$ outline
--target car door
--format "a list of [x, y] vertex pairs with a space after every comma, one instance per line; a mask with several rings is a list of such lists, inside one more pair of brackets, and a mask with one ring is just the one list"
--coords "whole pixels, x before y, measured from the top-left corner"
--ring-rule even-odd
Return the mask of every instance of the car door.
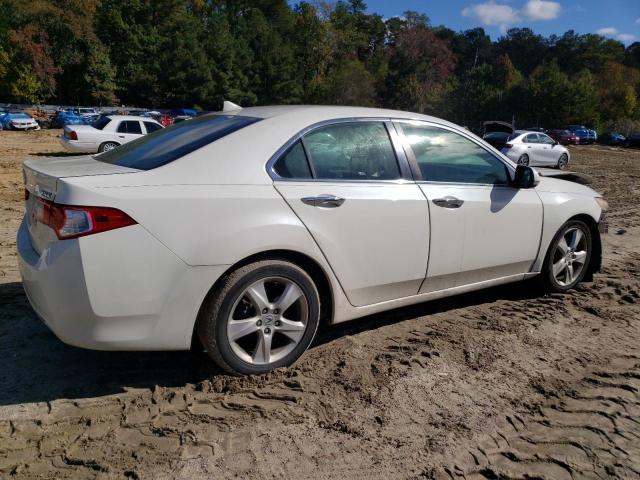
[[398, 127], [419, 185], [429, 202], [430, 218], [430, 252], [426, 279], [419, 292], [427, 292], [519, 275], [529, 271], [538, 253], [542, 226], [542, 203], [534, 189], [518, 189], [510, 185], [512, 172], [503, 160], [494, 155], [470, 134], [447, 127], [423, 122], [399, 122]]
[[533, 166], [543, 164], [545, 163], [545, 158], [543, 145], [540, 142], [539, 137], [537, 133], [530, 133], [523, 138], [523, 142], [526, 146], [525, 152], [529, 158], [529, 165]]
[[122, 120], [118, 126], [116, 130], [116, 141], [121, 144], [126, 143], [142, 136], [142, 131], [141, 122], [136, 120]]
[[319, 126], [298, 139], [293, 139], [289, 147], [271, 167], [275, 187], [307, 228], [322, 251], [351, 303], [360, 306], [417, 294], [426, 274], [429, 246], [428, 206], [422, 191], [411, 178], [411, 174], [402, 149], [396, 150], [389, 135], [396, 135], [392, 124], [373, 120], [369, 121], [346, 121]]
[[556, 165], [558, 160], [560, 156], [560, 153], [556, 147], [556, 142], [552, 138], [545, 134], [540, 133], [538, 135], [540, 143], [543, 147], [544, 161], [545, 165], [548, 166]]

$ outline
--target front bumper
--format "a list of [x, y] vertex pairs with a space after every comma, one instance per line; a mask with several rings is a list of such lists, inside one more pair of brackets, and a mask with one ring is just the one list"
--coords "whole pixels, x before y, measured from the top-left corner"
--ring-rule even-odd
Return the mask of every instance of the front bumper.
[[17, 234], [17, 244], [19, 267], [25, 292], [35, 312], [59, 339], [71, 345], [98, 350], [180, 350], [190, 348], [193, 329], [198, 311], [209, 289], [227, 267], [189, 267], [139, 225], [132, 226], [77, 239], [50, 242], [39, 255], [33, 248], [24, 219]]
[[10, 123], [10, 128], [16, 130], [39, 130], [40, 126], [36, 123], [29, 124], [15, 123]]

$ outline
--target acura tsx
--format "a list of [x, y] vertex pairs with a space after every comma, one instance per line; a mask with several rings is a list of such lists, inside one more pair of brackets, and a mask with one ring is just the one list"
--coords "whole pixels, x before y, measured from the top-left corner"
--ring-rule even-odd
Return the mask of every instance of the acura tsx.
[[398, 307], [537, 276], [547, 291], [565, 292], [601, 266], [600, 235], [607, 205], [601, 196], [586, 186], [543, 175], [528, 166], [518, 165], [465, 129], [437, 118], [406, 112], [350, 107], [294, 106], [240, 108], [230, 104], [222, 111], [177, 124], [98, 155], [24, 162], [26, 212], [16, 238], [24, 289], [36, 313], [60, 339], [72, 345], [101, 350], [184, 350], [199, 342], [214, 361], [231, 374], [256, 374], [292, 364], [310, 344], [322, 319], [335, 324]]

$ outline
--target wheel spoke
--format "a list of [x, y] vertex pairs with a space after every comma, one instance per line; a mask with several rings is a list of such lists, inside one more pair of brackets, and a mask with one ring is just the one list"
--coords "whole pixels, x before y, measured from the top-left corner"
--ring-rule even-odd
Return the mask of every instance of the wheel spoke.
[[234, 341], [253, 333], [258, 330], [257, 322], [260, 318], [248, 318], [250, 319], [237, 320], [233, 320], [229, 322], [227, 328], [229, 340]]
[[583, 236], [583, 232], [578, 229], [574, 229], [572, 233], [571, 239], [569, 244], [571, 248], [571, 249], [575, 250], [580, 242]]
[[294, 321], [282, 318], [280, 321], [281, 322], [279, 327], [277, 327], [277, 331], [285, 335], [297, 344], [301, 340], [305, 332], [306, 328], [305, 323], [298, 321]]
[[271, 356], [271, 349], [272, 335], [259, 331], [257, 343], [255, 350], [252, 356], [252, 360], [256, 363], [269, 363]]
[[574, 274], [573, 267], [571, 264], [567, 264], [566, 271], [565, 282], [567, 285], [573, 282], [574, 278]]
[[258, 310], [258, 313], [262, 312], [263, 309], [268, 308], [270, 304], [266, 293], [265, 286], [264, 282], [260, 282], [253, 285], [247, 289], [246, 293], [249, 298], [253, 304]]
[[557, 278], [559, 274], [563, 272], [565, 270], [567, 266], [566, 262], [564, 258], [563, 258], [556, 262], [553, 266], [553, 276]]
[[564, 255], [565, 254], [569, 251], [569, 246], [568, 246], [566, 241], [565, 236], [562, 236], [560, 240], [558, 242], [558, 247]]
[[279, 309], [282, 314], [298, 300], [303, 294], [301, 290], [297, 285], [293, 283], [289, 283], [285, 288], [281, 296], [277, 299], [275, 303], [275, 307]]
[[579, 264], [583, 264], [586, 262], [587, 252], [585, 251], [574, 252], [574, 262]]

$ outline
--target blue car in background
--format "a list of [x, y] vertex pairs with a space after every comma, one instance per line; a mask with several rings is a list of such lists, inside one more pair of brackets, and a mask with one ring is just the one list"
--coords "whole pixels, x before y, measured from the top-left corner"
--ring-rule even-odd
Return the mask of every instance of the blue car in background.
[[70, 111], [60, 110], [56, 114], [51, 123], [51, 128], [62, 128], [67, 125], [81, 125], [86, 124], [82, 117]]
[[561, 128], [576, 134], [579, 139], [579, 144], [590, 144], [595, 143], [597, 139], [597, 135], [595, 131], [588, 129], [583, 125], [566, 125]]
[[626, 142], [626, 137], [618, 132], [607, 132], [602, 135], [598, 138], [599, 143], [606, 145], [615, 146], [624, 146]]
[[193, 117], [197, 116], [197, 113], [195, 109], [181, 108], [177, 109], [173, 109], [169, 110], [168, 114], [173, 117], [184, 116]]

